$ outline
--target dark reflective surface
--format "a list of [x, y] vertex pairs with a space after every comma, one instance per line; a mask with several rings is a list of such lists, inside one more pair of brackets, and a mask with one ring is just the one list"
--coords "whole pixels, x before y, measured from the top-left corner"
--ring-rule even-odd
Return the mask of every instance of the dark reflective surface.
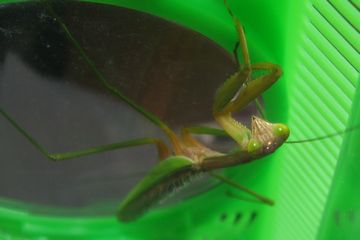
[[[0, 10], [0, 106], [8, 112], [35, 138], [51, 152], [61, 152], [78, 150], [103, 144], [144, 137], [164, 137], [161, 131], [153, 124], [107, 92], [70, 42], [46, 9], [39, 4], [27, 3], [2, 6]], [[217, 88], [236, 68], [229, 54], [201, 35], [158, 18], [131, 10], [102, 5], [78, 3], [68, 3], [57, 6], [57, 11], [91, 58], [108, 79], [129, 97], [149, 111], [159, 116], [172, 127], [177, 129], [183, 126], [213, 122], [211, 114], [213, 96]], [[113, 211], [119, 201], [141, 177], [143, 173], [156, 163], [157, 155], [154, 146], [144, 146], [126, 149], [60, 162], [50, 162], [43, 156], [4, 119], [0, 117], [0, 196], [39, 204], [83, 208], [96, 205], [102, 212]], [[215, 145], [228, 144], [212, 137], [202, 139]]]

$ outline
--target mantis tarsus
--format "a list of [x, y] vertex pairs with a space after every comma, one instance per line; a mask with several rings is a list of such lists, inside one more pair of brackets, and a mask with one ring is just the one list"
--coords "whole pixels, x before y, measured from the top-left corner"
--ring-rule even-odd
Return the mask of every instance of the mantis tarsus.
[[[261, 157], [272, 152], [284, 142], [288, 135], [287, 127], [283, 125], [275, 125], [277, 130], [284, 130], [278, 141], [273, 141], [271, 145], [265, 147], [264, 143], [275, 137], [273, 133], [265, 134], [264, 129], [259, 129], [260, 125], [270, 129], [274, 126], [254, 116], [252, 132], [243, 126], [235, 122], [231, 117], [231, 112], [238, 111], [272, 84], [280, 75], [280, 67], [269, 63], [251, 65], [250, 62], [243, 30], [237, 19], [233, 17], [239, 37], [242, 54], [244, 58], [244, 64], [218, 91], [215, 99], [214, 110], [214, 117], [230, 136], [234, 138], [239, 145], [239, 149], [229, 154], [221, 154], [205, 147], [191, 136], [194, 128], [184, 129], [181, 136], [177, 136], [172, 130], [157, 117], [141, 108], [111, 85], [97, 68], [64, 24], [57, 18], [61, 26], [67, 34], [71, 41], [77, 48], [83, 58], [93, 69], [102, 83], [111, 93], [120, 98], [161, 128], [168, 136], [172, 144], [171, 150], [160, 139], [148, 138], [140, 139], [87, 149], [83, 151], [79, 151], [62, 154], [49, 154], [43, 147], [15, 122], [9, 114], [1, 110], [2, 115], [6, 118], [45, 155], [50, 159], [58, 161], [116, 149], [144, 144], [155, 144], [158, 149], [160, 162], [134, 189], [123, 202], [118, 213], [119, 218], [124, 221], [129, 221], [141, 215], [155, 202], [181, 184], [189, 177], [200, 172], [247, 162]], [[271, 70], [268, 75], [261, 76], [255, 79], [251, 79], [251, 71], [259, 69]], [[272, 204], [271, 200], [267, 199], [243, 188], [263, 202]], [[220, 178], [226, 182], [240, 188], [239, 184], [224, 179], [216, 174], [212, 174], [215, 178]], [[211, 132], [207, 128], [200, 128], [204, 132]], [[50, 5], [48, 10], [52, 11]]]

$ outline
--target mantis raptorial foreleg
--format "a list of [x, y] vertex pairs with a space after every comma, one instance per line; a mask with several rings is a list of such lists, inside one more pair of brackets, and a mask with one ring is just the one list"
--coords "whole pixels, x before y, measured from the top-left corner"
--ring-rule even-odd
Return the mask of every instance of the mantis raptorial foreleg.
[[[265, 62], [261, 63], [252, 64], [251, 67], [252, 70], [265, 70], [269, 72], [264, 75], [260, 76], [254, 79], [250, 79], [246, 82], [244, 87], [240, 89], [236, 95], [223, 110], [221, 114], [227, 115], [226, 114], [234, 112], [239, 111], [244, 107], [250, 102], [258, 97], [265, 89], [269, 87], [280, 77], [282, 72], [280, 67], [275, 64]], [[247, 77], [251, 78], [251, 75]]]
[[224, 3], [226, 7], [228, 12], [232, 18], [233, 21], [238, 35], [239, 42], [237, 42], [234, 48], [234, 54], [236, 58], [236, 61], [238, 61], [237, 54], [237, 50], [240, 45], [244, 62], [244, 68], [250, 68], [250, 58], [247, 46], [245, 34], [243, 27], [239, 20], [232, 12], [228, 4], [227, 5], [227, 0], [224, 0]]
[[[241, 46], [242, 55], [244, 60], [244, 67], [247, 68], [251, 68], [250, 63], [250, 58], [247, 46], [244, 29], [242, 25], [238, 19], [232, 12], [227, 3], [227, 0], [224, 0], [225, 5], [228, 11], [232, 18], [236, 28], [238, 36], [239, 36], [239, 41], [237, 41], [234, 47], [233, 52], [236, 64], [239, 69], [241, 69], [241, 68], [238, 55], [238, 48]], [[255, 103], [260, 115], [263, 119], [266, 119], [266, 116], [265, 111], [262, 105], [260, 104], [259, 97], [255, 98]]]
[[4, 118], [8, 120], [11, 125], [20, 133], [26, 138], [27, 138], [32, 145], [47, 158], [53, 161], [60, 161], [91, 155], [120, 149], [124, 148], [131, 147], [148, 144], [155, 144], [157, 148], [158, 154], [160, 160], [164, 159], [170, 155], [170, 152], [168, 148], [162, 140], [155, 138], [146, 138], [136, 139], [125, 141], [109, 144], [94, 147], [81, 150], [62, 153], [50, 153], [36, 140], [11, 117], [8, 113], [1, 109], [0, 108], [0, 113]]
[[[219, 124], [239, 145], [241, 149], [252, 148], [250, 145], [256, 146], [260, 145], [256, 138], [251, 137], [251, 132], [243, 125], [235, 120], [232, 116], [233, 112], [239, 111], [259, 96], [264, 91], [277, 81], [281, 74], [281, 68], [275, 64], [267, 63], [250, 64], [250, 59], [245, 36], [244, 30], [240, 22], [235, 15], [233, 15], [228, 5], [226, 0], [224, 0], [225, 5], [229, 13], [232, 17], [237, 33], [244, 63], [237, 72], [228, 79], [218, 90], [215, 97], [213, 112], [214, 117]], [[256, 78], [252, 78], [252, 70], [265, 70], [269, 72]]]
[[[260, 97], [257, 97], [255, 100], [255, 104], [258, 111], [258, 112], [263, 119], [267, 119], [264, 108], [260, 102]], [[235, 46], [233, 50], [234, 57], [236, 64], [236, 65], [239, 69], [241, 68], [240, 63], [238, 58], [238, 54], [239, 42], [236, 42]]]

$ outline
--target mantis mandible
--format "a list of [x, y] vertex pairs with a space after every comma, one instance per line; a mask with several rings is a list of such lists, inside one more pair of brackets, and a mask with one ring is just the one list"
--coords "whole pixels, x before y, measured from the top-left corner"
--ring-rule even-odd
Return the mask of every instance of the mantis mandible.
[[[118, 97], [163, 130], [171, 142], [170, 148], [160, 139], [151, 138], [135, 139], [129, 141], [100, 146], [78, 151], [55, 154], [50, 153], [25, 130], [4, 110], [0, 108], [0, 113], [47, 158], [54, 161], [60, 161], [122, 148], [147, 144], [155, 144], [158, 150], [159, 162], [138, 184], [125, 198], [120, 205], [117, 214], [119, 221], [132, 221], [141, 216], [153, 205], [189, 180], [193, 176], [204, 172], [208, 172], [212, 176], [254, 196], [258, 200], [266, 204], [273, 205], [272, 201], [244, 187], [213, 172], [211, 170], [247, 163], [261, 158], [275, 151], [285, 142], [289, 135], [289, 130], [286, 125], [277, 123], [270, 123], [258, 117], [253, 116], [251, 130], [232, 118], [232, 113], [239, 111], [277, 81], [281, 74], [280, 66], [270, 63], [263, 63], [251, 64], [244, 31], [240, 22], [232, 13], [225, 0], [225, 5], [233, 20], [239, 40], [239, 45], [242, 53], [243, 63], [236, 72], [219, 87], [215, 96], [213, 108], [213, 114], [215, 119], [228, 135], [232, 137], [238, 145], [236, 149], [229, 153], [221, 153], [208, 148], [191, 136], [194, 128], [184, 128], [179, 136], [157, 117], [136, 104], [108, 82], [89, 57], [60, 18], [56, 17], [59, 24], [80, 53], [82, 57], [91, 67], [104, 87], [114, 95]], [[252, 79], [252, 71], [265, 70], [265, 74]], [[49, 3], [44, 1], [52, 15], [56, 15]], [[212, 129], [201, 128], [201, 131], [210, 133]]]

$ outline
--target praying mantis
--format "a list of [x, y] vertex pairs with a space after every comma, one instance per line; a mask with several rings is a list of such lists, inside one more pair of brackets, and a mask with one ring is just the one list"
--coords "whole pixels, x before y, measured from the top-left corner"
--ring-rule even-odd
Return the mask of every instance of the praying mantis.
[[[110, 84], [98, 69], [62, 21], [58, 18], [59, 23], [71, 41], [76, 47], [85, 61], [89, 64], [105, 88], [113, 94], [121, 99], [162, 129], [169, 139], [172, 145], [169, 149], [162, 140], [153, 138], [144, 138], [91, 148], [79, 151], [56, 154], [51, 154], [16, 122], [10, 115], [3, 110], [0, 111], [3, 116], [46, 157], [54, 161], [59, 161], [122, 148], [147, 144], [153, 144], [158, 148], [159, 162], [129, 194], [123, 201], [119, 208], [117, 215], [121, 221], [129, 221], [141, 216], [152, 205], [184, 183], [189, 178], [202, 172], [209, 172], [216, 169], [249, 162], [269, 154], [277, 149], [287, 138], [289, 134], [288, 128], [283, 124], [271, 124], [257, 117], [252, 117], [252, 131], [231, 117], [232, 113], [240, 110], [276, 81], [280, 77], [281, 71], [279, 66], [269, 63], [262, 63], [251, 65], [244, 32], [240, 23], [237, 18], [233, 15], [225, 0], [225, 5], [232, 17], [238, 33], [240, 46], [244, 60], [244, 65], [218, 89], [213, 109], [214, 118], [237, 143], [239, 147], [233, 152], [229, 154], [223, 154], [209, 149], [191, 136], [191, 128], [184, 128], [180, 137], [157, 117], [143, 109]], [[256, 193], [230, 181], [227, 182], [253, 195], [261, 201], [272, 205], [272, 201]], [[266, 70], [270, 72], [265, 75], [252, 79], [250, 74], [256, 70]], [[226, 180], [218, 174], [210, 173], [214, 177], [222, 180]], [[55, 16], [57, 15], [49, 4], [48, 9]], [[48, 4], [45, 0], [44, 4]]]
[[[59, 20], [61, 26], [67, 34], [70, 40], [79, 51], [82, 57], [92, 68], [105, 88], [114, 95], [118, 97], [164, 131], [171, 143], [171, 148], [167, 147], [161, 139], [147, 138], [139, 139], [87, 149], [80, 151], [57, 154], [51, 154], [28, 133], [5, 111], [1, 109], [1, 114], [42, 153], [50, 159], [55, 161], [59, 161], [122, 148], [147, 144], [153, 144], [157, 147], [159, 155], [159, 162], [129, 194], [120, 205], [117, 215], [121, 221], [131, 221], [142, 216], [154, 203], [176, 189], [194, 175], [204, 172], [210, 172], [210, 175], [249, 193], [265, 203], [272, 205], [272, 201], [223, 178], [210, 170], [246, 163], [260, 158], [271, 153], [280, 147], [286, 140], [289, 134], [288, 126], [281, 124], [273, 124], [253, 116], [252, 130], [248, 129], [231, 117], [232, 113], [240, 110], [273, 84], [281, 76], [281, 70], [279, 66], [269, 63], [251, 64], [244, 32], [240, 23], [235, 16], [232, 16], [238, 34], [244, 65], [218, 89], [215, 97], [213, 111], [215, 120], [223, 127], [227, 134], [234, 138], [239, 147], [232, 152], [225, 154], [214, 151], [205, 146], [191, 136], [193, 128], [185, 128], [179, 136], [156, 116], [146, 111], [124, 95], [117, 89], [112, 86], [94, 64], [64, 24]], [[270, 72], [253, 80], [250, 73], [257, 70], [266, 70]], [[212, 129], [201, 128], [201, 131], [210, 133]]]

